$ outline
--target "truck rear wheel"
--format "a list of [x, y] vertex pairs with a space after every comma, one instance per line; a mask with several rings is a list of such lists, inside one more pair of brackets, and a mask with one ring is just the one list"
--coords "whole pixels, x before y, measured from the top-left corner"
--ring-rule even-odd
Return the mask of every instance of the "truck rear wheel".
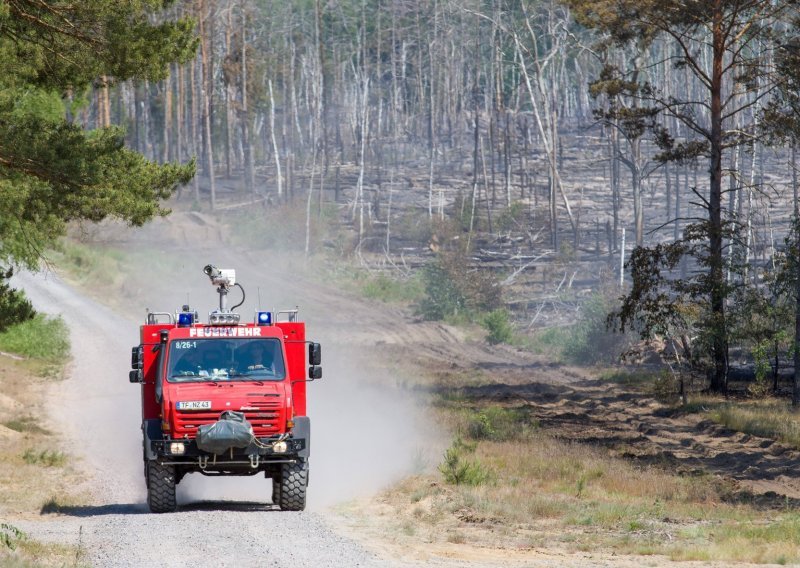
[[177, 507], [176, 494], [175, 488], [176, 484], [175, 468], [172, 466], [161, 464], [155, 461], [147, 461], [147, 470], [148, 505], [152, 513], [162, 513], [175, 511]]
[[[306, 490], [308, 482], [308, 467], [306, 463], [299, 462], [292, 464], [283, 464], [282, 466], [277, 495], [277, 501], [281, 509], [287, 511], [301, 511], [305, 509], [306, 501]], [[276, 493], [273, 489], [273, 496]]]

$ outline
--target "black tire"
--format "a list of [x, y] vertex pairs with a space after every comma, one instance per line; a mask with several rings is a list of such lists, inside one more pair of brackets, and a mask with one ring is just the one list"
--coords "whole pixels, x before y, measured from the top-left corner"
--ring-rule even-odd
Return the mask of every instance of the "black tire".
[[307, 463], [298, 462], [293, 464], [283, 464], [277, 497], [280, 508], [285, 511], [301, 511], [305, 509], [306, 503], [306, 490], [308, 482], [308, 468]]
[[272, 478], [272, 503], [275, 505], [279, 505], [280, 497], [280, 478], [276, 476], [276, 477]]
[[155, 461], [147, 462], [148, 477], [148, 505], [151, 512], [156, 513], [174, 512], [177, 508], [176, 493], [175, 470], [174, 466], [160, 464]]

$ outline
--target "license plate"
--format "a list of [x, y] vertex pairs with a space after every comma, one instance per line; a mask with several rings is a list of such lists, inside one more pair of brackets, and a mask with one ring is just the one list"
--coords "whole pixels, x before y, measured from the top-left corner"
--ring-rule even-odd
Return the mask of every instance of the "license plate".
[[181, 401], [177, 402], [176, 406], [178, 410], [207, 410], [211, 409], [211, 401]]

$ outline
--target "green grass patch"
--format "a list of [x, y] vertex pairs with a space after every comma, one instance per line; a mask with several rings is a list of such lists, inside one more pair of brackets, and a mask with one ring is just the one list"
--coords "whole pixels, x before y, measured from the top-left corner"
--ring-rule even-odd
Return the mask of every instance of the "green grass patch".
[[623, 334], [615, 333], [607, 328], [607, 315], [615, 305], [615, 301], [600, 293], [590, 296], [582, 305], [576, 321], [573, 325], [541, 329], [529, 334], [516, 336], [512, 342], [535, 353], [545, 355], [554, 360], [579, 364], [616, 364], [630, 342], [630, 338]]
[[3, 425], [12, 430], [22, 433], [28, 433], [50, 435], [50, 431], [40, 426], [36, 418], [31, 416], [25, 416], [16, 418], [3, 422]]
[[0, 526], [0, 547], [10, 550], [15, 550], [20, 542], [24, 541], [28, 537], [25, 533], [13, 525], [6, 523], [2, 523]]
[[[105, 246], [90, 245], [68, 239], [62, 239], [55, 250], [51, 252], [52, 259], [57, 266], [67, 271], [71, 280], [79, 284], [89, 284], [93, 286], [102, 288], [119, 286], [123, 282], [124, 276], [121, 269], [125, 262], [127, 256], [125, 252]], [[157, 258], [162, 255], [151, 255], [151, 258]]]
[[[678, 561], [710, 561], [722, 564], [737, 562], [796, 564], [800, 561], [800, 514], [781, 504], [764, 511], [763, 504], [753, 504], [734, 493], [735, 487], [713, 475], [682, 476], [656, 466], [644, 466], [614, 457], [605, 449], [558, 440], [539, 430], [524, 439], [499, 442], [486, 439], [471, 441], [456, 439], [438, 468], [446, 484], [438, 483], [425, 476], [405, 479], [394, 492], [401, 500], [398, 522], [413, 520], [416, 535], [429, 534], [426, 526], [437, 527], [445, 540], [449, 531], [462, 529], [465, 517], [492, 527], [481, 532], [477, 523], [469, 534], [472, 544], [513, 548], [519, 545], [518, 536], [509, 528], [541, 523], [566, 550], [602, 550], [608, 554], [664, 555]], [[453, 409], [449, 413], [463, 417], [463, 409]]]
[[361, 285], [361, 292], [365, 297], [388, 303], [408, 303], [418, 301], [422, 296], [424, 292], [423, 286], [421, 281], [418, 277], [402, 278], [394, 278], [385, 274], [379, 274], [375, 276], [368, 277]]
[[33, 319], [14, 326], [0, 334], [0, 350], [52, 363], [62, 362], [68, 355], [70, 350], [69, 334], [65, 322], [59, 317], [49, 317], [38, 313]]
[[800, 561], [800, 515], [793, 513], [777, 515], [769, 519], [755, 519], [739, 522], [708, 523], [680, 531], [678, 539], [682, 544], [662, 545], [658, 551], [677, 561], [709, 561], [722, 559], [730, 561], [764, 564], [795, 565]]
[[22, 458], [27, 464], [48, 467], [62, 467], [67, 462], [67, 457], [63, 452], [48, 450], [37, 451], [32, 449], [28, 449], [23, 453]]
[[[516, 522], [527, 522], [532, 518], [549, 518], [559, 523], [566, 534], [574, 536], [570, 546], [580, 550], [602, 548], [628, 554], [664, 554], [679, 560], [706, 559], [723, 561], [780, 562], [781, 558], [795, 563], [800, 557], [800, 514], [777, 511], [764, 512], [744, 504], [729, 504], [729, 488], [712, 476], [681, 477], [654, 467], [642, 468], [610, 456], [601, 449], [561, 442], [539, 432], [524, 442], [479, 442], [473, 458], [495, 474], [491, 484], [481, 487], [459, 487], [459, 501], [454, 507], [466, 506], [480, 514]], [[703, 549], [713, 550], [707, 558], [702, 557]], [[672, 540], [663, 539], [667, 532]]]

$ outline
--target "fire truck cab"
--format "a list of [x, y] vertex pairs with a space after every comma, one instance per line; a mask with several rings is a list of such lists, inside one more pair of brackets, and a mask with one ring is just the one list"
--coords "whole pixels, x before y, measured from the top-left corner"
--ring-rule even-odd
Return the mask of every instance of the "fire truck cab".
[[140, 343], [132, 349], [130, 381], [141, 385], [144, 473], [150, 510], [157, 513], [173, 511], [177, 508], [176, 486], [186, 474], [195, 472], [208, 476], [263, 474], [272, 480], [272, 501], [283, 510], [297, 511], [305, 508], [309, 474], [310, 420], [306, 411], [306, 382], [321, 378], [321, 349], [320, 344], [306, 341], [304, 323], [298, 320], [296, 309], [276, 312], [256, 311], [252, 322], [242, 323], [240, 314], [226, 308], [226, 297], [231, 287], [236, 286], [235, 272], [208, 265], [204, 270], [220, 294], [220, 308], [211, 312], [206, 323], [200, 322], [197, 312], [184, 305], [180, 312], [148, 312], [145, 324], [140, 327]]

